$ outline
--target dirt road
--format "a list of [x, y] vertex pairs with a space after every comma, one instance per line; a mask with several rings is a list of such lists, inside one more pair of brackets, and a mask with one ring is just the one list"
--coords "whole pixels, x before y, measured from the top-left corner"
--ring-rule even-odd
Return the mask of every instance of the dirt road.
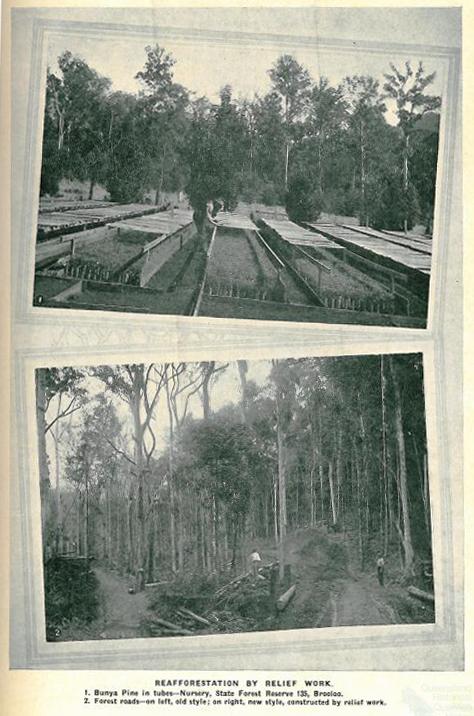
[[400, 621], [392, 607], [385, 601], [382, 588], [370, 583], [367, 577], [357, 582], [350, 578], [340, 583], [340, 591], [332, 594], [330, 598], [330, 616], [331, 626], [371, 625], [384, 624], [394, 624]]
[[94, 570], [99, 581], [100, 597], [101, 603], [100, 616], [96, 623], [99, 633], [97, 638], [111, 639], [116, 638], [130, 638], [143, 636], [141, 625], [141, 619], [146, 615], [147, 607], [147, 598], [145, 592], [133, 594], [128, 593], [129, 584], [127, 579], [96, 566]]
[[285, 561], [291, 565], [292, 573], [292, 581], [297, 587], [295, 598], [277, 620], [276, 628], [285, 629], [361, 625], [394, 624], [403, 621], [388, 602], [386, 595], [389, 588], [381, 588], [374, 577], [357, 572], [352, 568], [343, 540], [339, 537], [325, 534], [315, 529], [298, 530], [288, 537]]

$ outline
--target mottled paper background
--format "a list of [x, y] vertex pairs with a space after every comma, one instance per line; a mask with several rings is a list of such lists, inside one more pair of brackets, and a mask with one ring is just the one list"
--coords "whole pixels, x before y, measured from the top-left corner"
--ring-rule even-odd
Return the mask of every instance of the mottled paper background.
[[[13, 313], [12, 364], [15, 375], [11, 409], [16, 434], [12, 449], [12, 532], [13, 622], [12, 664], [31, 671], [7, 671], [9, 662], [7, 613], [9, 576], [2, 579], [2, 676], [6, 713], [83, 713], [83, 688], [149, 687], [160, 668], [189, 670], [258, 669], [252, 673], [239, 670], [238, 678], [265, 678], [265, 670], [282, 670], [271, 678], [289, 678], [293, 669], [302, 677], [327, 676], [324, 671], [337, 670], [331, 677], [337, 687], [357, 697], [384, 697], [389, 704], [380, 714], [470, 713], [469, 671], [463, 671], [462, 634], [463, 533], [462, 430], [461, 199], [460, 142], [453, 148], [441, 190], [452, 199], [436, 219], [443, 228], [443, 243], [437, 257], [428, 331], [265, 323], [177, 318], [31, 309], [27, 299], [31, 283], [34, 234], [31, 222], [36, 213], [39, 154], [29, 127], [37, 127], [38, 117], [29, 116], [26, 109], [36, 86], [29, 85], [32, 38], [27, 21], [17, 39], [12, 70], [13, 86], [9, 82], [9, 17], [4, 7], [2, 49], [2, 142], [4, 150], [2, 202], [6, 202], [10, 162], [7, 144], [9, 92], [14, 87], [13, 144], [15, 152], [12, 181]], [[36, 460], [32, 372], [35, 365], [96, 363], [181, 357], [200, 359], [374, 352], [423, 350], [429, 387], [427, 398], [431, 470], [436, 487], [432, 500], [439, 523], [448, 533], [435, 529], [435, 556], [454, 557], [445, 574], [452, 573], [451, 584], [443, 584], [443, 594], [453, 608], [447, 630], [421, 627], [366, 627], [331, 630], [329, 634], [276, 633], [268, 637], [250, 635], [222, 637], [218, 646], [195, 647], [192, 640], [173, 639], [171, 644], [143, 643], [46, 644], [38, 650], [39, 603], [31, 600], [31, 590], [41, 583], [39, 537], [39, 497], [35, 492]], [[329, 2], [315, 14], [306, 3], [286, 4], [281, 13], [301, 6], [297, 14], [288, 15], [287, 33], [339, 39], [459, 47], [458, 21], [447, 10], [430, 12], [430, 23], [421, 9], [399, 10], [394, 3], [384, 2], [386, 23], [377, 37], [370, 37], [370, 12], [382, 12], [366, 2], [359, 18], [352, 7], [336, 13]], [[161, 11], [159, 2], [142, 7], [141, 12], [115, 11], [113, 20], [107, 9], [112, 3], [80, 3], [95, 10], [53, 10], [23, 11], [25, 15], [132, 24], [181, 25], [183, 14], [177, 7]], [[281, 32], [281, 14], [271, 2], [257, 23], [251, 11], [266, 4], [249, 2], [244, 12], [229, 8], [226, 21], [233, 30]], [[217, 8], [201, 19], [195, 29], [220, 29]], [[8, 575], [8, 525], [4, 518], [1, 569]], [[1, 268], [8, 268], [8, 209], [5, 205], [2, 249], [6, 255]], [[465, 482], [466, 526], [473, 517], [472, 488]], [[9, 299], [7, 279], [0, 284], [2, 306], [6, 318]], [[471, 43], [465, 33], [464, 72], [469, 77]], [[464, 9], [464, 28], [469, 27], [473, 13], [467, 5]], [[466, 314], [469, 318], [472, 299], [466, 279]], [[465, 162], [473, 159], [468, 137], [463, 150]], [[449, 488], [449, 516], [443, 512], [446, 483]], [[471, 344], [466, 340], [466, 366], [472, 365]], [[468, 569], [466, 582], [468, 601], [472, 593], [472, 579]], [[470, 82], [464, 84], [465, 101], [471, 103]], [[465, 241], [466, 264], [469, 268], [472, 249]], [[465, 391], [465, 407], [470, 413], [472, 394]], [[466, 468], [472, 466], [472, 452], [466, 453]], [[470, 610], [466, 609], [468, 636], [471, 628]], [[459, 97], [447, 111], [460, 109]], [[470, 161], [465, 181], [468, 188], [472, 165]], [[7, 491], [6, 468], [1, 490]], [[472, 563], [472, 549], [467, 553], [466, 564]], [[73, 672], [34, 669], [76, 669]], [[122, 671], [81, 671], [118, 668]], [[468, 657], [473, 644], [467, 636]], [[466, 109], [466, 127], [472, 113]], [[25, 513], [31, 518], [25, 526]]]

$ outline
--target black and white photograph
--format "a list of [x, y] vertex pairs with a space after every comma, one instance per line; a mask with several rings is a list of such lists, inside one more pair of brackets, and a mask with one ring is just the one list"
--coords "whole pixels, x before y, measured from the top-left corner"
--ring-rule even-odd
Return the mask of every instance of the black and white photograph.
[[[55, 34], [48, 39], [46, 72], [43, 79], [44, 105], [41, 170], [35, 253], [34, 306], [206, 317], [426, 328], [432, 263], [438, 153], [446, 80], [446, 56], [423, 49], [420, 28], [420, 49], [365, 46], [360, 41], [328, 45], [313, 38], [285, 40], [289, 15], [283, 9], [278, 34], [262, 40], [236, 37], [222, 7], [212, 10], [213, 23], [223, 14], [222, 35], [191, 38], [197, 9], [183, 9], [179, 20], [190, 25], [179, 32], [117, 38], [86, 33]], [[381, 10], [369, 38], [375, 43], [387, 16]], [[358, 27], [357, 14], [335, 9], [350, 23]], [[309, 11], [293, 9], [294, 19]], [[258, 29], [259, 10], [253, 10]]]
[[49, 642], [232, 634], [248, 632], [398, 624], [432, 624], [435, 620], [430, 497], [422, 354], [414, 353], [219, 362], [209, 361], [42, 368], [36, 370], [36, 391], [42, 524], [46, 637]]

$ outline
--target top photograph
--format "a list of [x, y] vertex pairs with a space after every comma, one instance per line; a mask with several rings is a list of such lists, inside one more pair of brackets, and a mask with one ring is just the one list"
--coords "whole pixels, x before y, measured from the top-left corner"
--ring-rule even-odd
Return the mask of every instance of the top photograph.
[[364, 51], [336, 44], [331, 48], [309, 37], [292, 47], [277, 35], [261, 44], [244, 37], [218, 43], [203, 34], [194, 41], [191, 28], [185, 38], [158, 30], [152, 35], [130, 34], [119, 39], [109, 34], [57, 33], [49, 38], [44, 86], [41, 175], [35, 254], [34, 306], [168, 315], [419, 328], [426, 328], [433, 249], [439, 239], [433, 231], [441, 118], [445, 108], [446, 58], [399, 46]]

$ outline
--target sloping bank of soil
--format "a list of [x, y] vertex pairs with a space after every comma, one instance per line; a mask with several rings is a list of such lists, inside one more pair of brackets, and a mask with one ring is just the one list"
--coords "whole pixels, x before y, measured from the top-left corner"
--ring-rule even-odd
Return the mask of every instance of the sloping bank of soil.
[[327, 607], [335, 581], [345, 577], [348, 573], [347, 555], [343, 546], [315, 529], [299, 530], [289, 538], [287, 552], [285, 556], [286, 562], [291, 565], [292, 577], [292, 583], [296, 585], [296, 594], [289, 606], [275, 618], [274, 628], [281, 629], [313, 628], [319, 626], [324, 613]]

